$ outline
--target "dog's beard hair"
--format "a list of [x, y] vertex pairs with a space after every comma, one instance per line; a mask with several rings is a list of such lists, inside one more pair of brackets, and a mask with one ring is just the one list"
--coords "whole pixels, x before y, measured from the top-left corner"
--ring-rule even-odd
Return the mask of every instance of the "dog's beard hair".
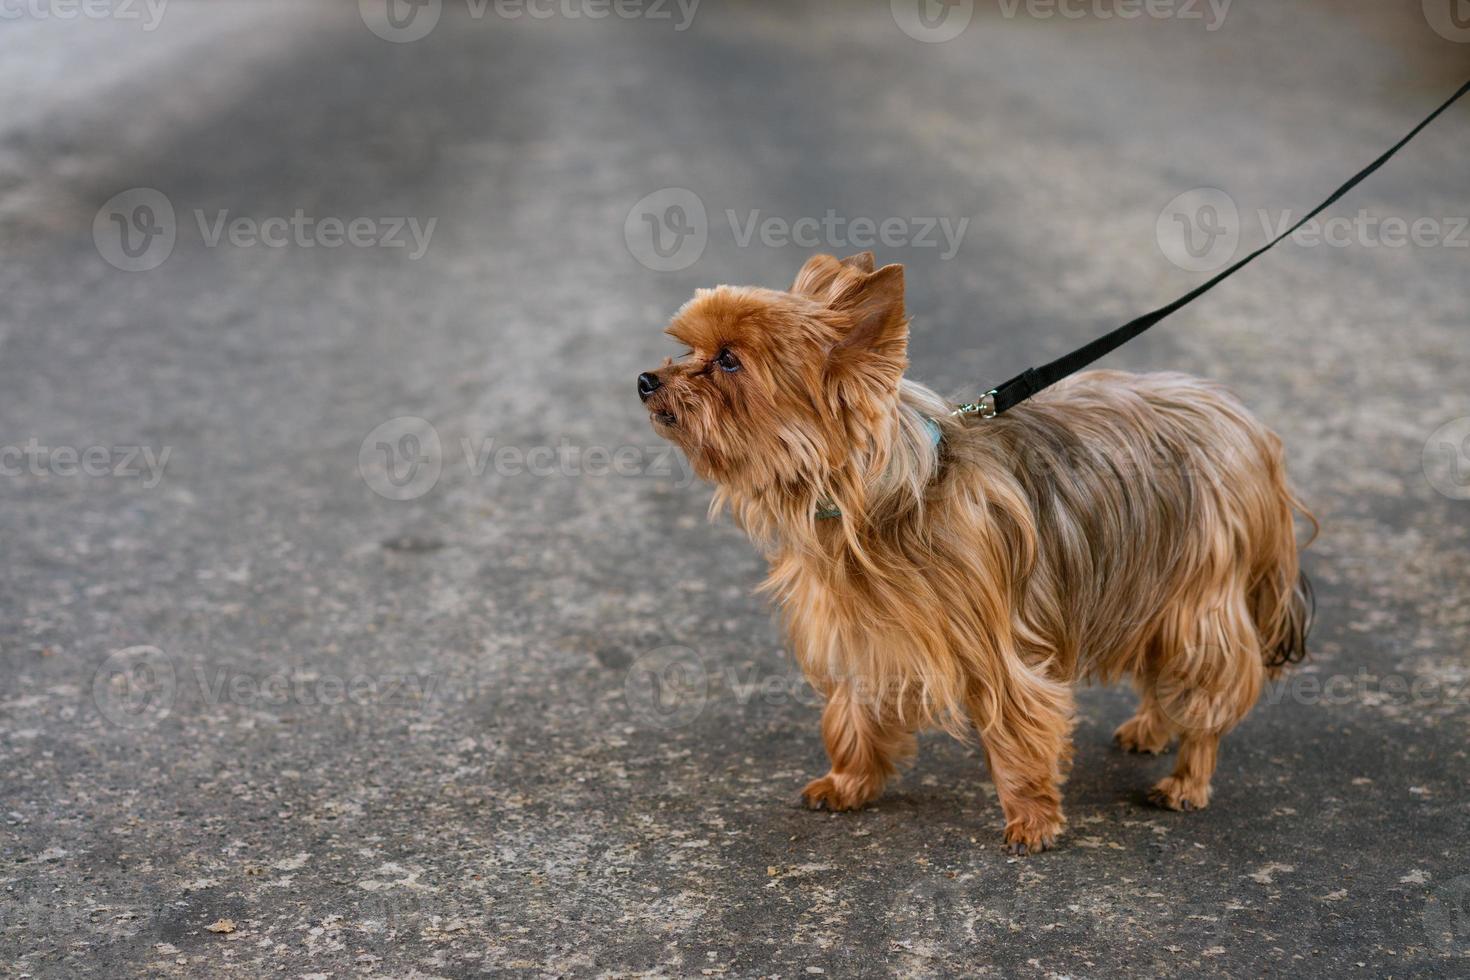
[[[926, 419], [932, 419], [944, 430], [949, 409], [935, 393], [906, 379], [876, 425], [830, 431], [790, 424], [781, 425], [778, 450], [790, 466], [787, 473], [717, 483], [710, 514], [729, 508], [742, 528], [769, 551], [783, 545], [800, 547], [813, 541], [819, 530], [817, 511], [833, 505], [850, 519], [841, 524], [845, 532], [867, 525], [878, 525], [901, 514], [922, 515], [927, 489], [939, 467], [940, 450], [934, 443]], [[868, 554], [862, 536], [856, 534], [849, 541], [859, 562]], [[807, 533], [794, 536], [789, 533], [794, 526], [804, 528]], [[838, 459], [836, 467], [826, 461]]]
[[[1208, 697], [1189, 697], [1179, 722], [1213, 729], [1234, 722], [1256, 701], [1271, 660], [1293, 655], [1301, 623], [1293, 508], [1301, 509], [1286, 483], [1281, 443], [1221, 387], [1184, 376], [1092, 372], [1035, 399], [1027, 410], [988, 420], [953, 417], [935, 393], [906, 379], [893, 406], [850, 447], [844, 462], [814, 486], [721, 484], [713, 506], [729, 506], [740, 524], [767, 548], [772, 570], [764, 586], [786, 608], [793, 647], [808, 675], [826, 694], [839, 687], [909, 725], [935, 724], [963, 736], [975, 718], [1043, 719], [1056, 715], [1027, 700], [1065, 703], [1067, 682], [1082, 676], [1110, 682], [1123, 677], [1215, 679]], [[836, 503], [843, 516], [824, 520], [815, 515], [820, 501]], [[937, 422], [943, 438], [937, 450], [923, 420]]]

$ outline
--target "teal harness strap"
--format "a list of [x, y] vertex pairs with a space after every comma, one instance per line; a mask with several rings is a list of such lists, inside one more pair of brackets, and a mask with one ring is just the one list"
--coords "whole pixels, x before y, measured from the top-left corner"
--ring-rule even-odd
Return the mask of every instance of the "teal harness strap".
[[[819, 501], [815, 516], [819, 520], [836, 518], [841, 516], [841, 511], [832, 501]], [[942, 442], [942, 432], [937, 422], [932, 418], [925, 416], [923, 420], [930, 436], [933, 446], [937, 449]]]
[[820, 520], [836, 518], [841, 516], [841, 511], [832, 503], [824, 501], [819, 504], [814, 516]]

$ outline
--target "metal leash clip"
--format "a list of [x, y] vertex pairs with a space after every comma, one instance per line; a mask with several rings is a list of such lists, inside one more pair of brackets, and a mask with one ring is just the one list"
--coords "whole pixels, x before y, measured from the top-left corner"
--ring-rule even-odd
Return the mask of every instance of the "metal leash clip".
[[950, 415], [961, 415], [974, 414], [985, 419], [991, 419], [996, 417], [995, 397], [998, 393], [997, 389], [993, 389], [981, 397], [977, 402], [961, 404]]

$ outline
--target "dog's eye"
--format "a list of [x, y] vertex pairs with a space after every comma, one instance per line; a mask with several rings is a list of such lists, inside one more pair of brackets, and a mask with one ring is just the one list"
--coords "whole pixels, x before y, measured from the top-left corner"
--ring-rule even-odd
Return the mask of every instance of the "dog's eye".
[[715, 359], [715, 364], [720, 367], [723, 371], [730, 372], [739, 371], [741, 366], [739, 361], [733, 353], [727, 348], [722, 348]]

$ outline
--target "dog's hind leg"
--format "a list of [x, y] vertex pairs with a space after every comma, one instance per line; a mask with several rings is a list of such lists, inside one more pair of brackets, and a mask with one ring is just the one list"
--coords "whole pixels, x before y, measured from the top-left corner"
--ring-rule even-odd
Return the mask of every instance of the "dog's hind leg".
[[802, 793], [803, 800], [811, 809], [850, 810], [860, 807], [878, 796], [887, 780], [896, 770], [900, 762], [914, 754], [916, 743], [912, 727], [902, 724], [880, 705], [864, 703], [848, 685], [839, 685], [832, 691], [824, 708], [822, 720], [823, 739], [831, 762], [831, 772], [809, 783]]
[[1261, 694], [1265, 675], [1257, 629], [1250, 615], [1244, 587], [1231, 588], [1228, 595], [1180, 609], [1164, 630], [1148, 688], [1155, 710], [1181, 738], [1176, 767], [1171, 775], [1157, 783], [1149, 794], [1150, 802], [1174, 810], [1198, 810], [1209, 804], [1220, 739], [1244, 717]]

